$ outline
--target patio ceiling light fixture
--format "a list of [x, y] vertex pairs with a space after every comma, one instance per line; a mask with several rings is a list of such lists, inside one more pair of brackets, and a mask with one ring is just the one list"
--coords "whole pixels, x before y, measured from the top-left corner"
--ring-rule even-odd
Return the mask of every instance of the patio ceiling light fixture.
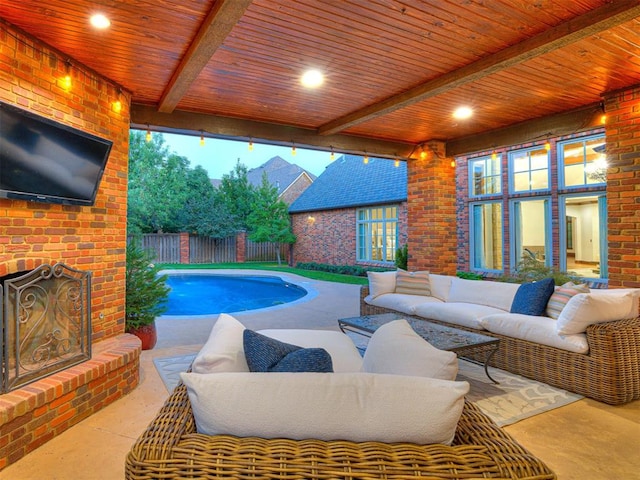
[[317, 88], [321, 86], [324, 82], [324, 75], [320, 71], [315, 69], [312, 69], [305, 72], [302, 76], [300, 81], [303, 86], [307, 88]]
[[462, 120], [470, 118], [473, 114], [473, 110], [470, 107], [466, 106], [461, 106], [454, 111], [453, 116], [453, 117], [457, 119]]
[[96, 13], [90, 17], [90, 23], [94, 28], [102, 30], [108, 28], [111, 24], [110, 20], [102, 13]]

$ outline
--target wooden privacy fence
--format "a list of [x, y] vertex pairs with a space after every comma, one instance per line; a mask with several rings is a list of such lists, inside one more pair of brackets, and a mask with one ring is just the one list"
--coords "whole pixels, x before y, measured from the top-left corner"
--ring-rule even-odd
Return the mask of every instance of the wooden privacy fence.
[[[247, 238], [245, 232], [240, 232], [236, 235], [224, 238], [215, 238], [184, 233], [170, 233], [148, 234], [137, 236], [143, 248], [155, 251], [154, 261], [160, 263], [188, 263], [192, 264], [215, 263], [231, 263], [249, 261], [271, 262], [277, 260], [277, 251], [278, 245], [270, 242], [255, 243]], [[281, 245], [281, 259], [287, 259], [287, 245]], [[135, 237], [130, 235], [127, 240], [130, 241]]]

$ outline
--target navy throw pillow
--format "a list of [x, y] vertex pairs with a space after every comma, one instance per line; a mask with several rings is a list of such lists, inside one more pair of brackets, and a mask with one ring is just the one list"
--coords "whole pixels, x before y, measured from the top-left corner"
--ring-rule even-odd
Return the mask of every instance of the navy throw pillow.
[[243, 331], [243, 344], [247, 363], [251, 372], [311, 372], [328, 373], [333, 372], [332, 358], [324, 348], [304, 348], [276, 340], [248, 329]]
[[544, 315], [549, 300], [554, 291], [555, 283], [553, 278], [547, 278], [539, 281], [524, 283], [520, 286], [516, 292], [511, 308], [511, 313], [515, 313], [538, 316]]

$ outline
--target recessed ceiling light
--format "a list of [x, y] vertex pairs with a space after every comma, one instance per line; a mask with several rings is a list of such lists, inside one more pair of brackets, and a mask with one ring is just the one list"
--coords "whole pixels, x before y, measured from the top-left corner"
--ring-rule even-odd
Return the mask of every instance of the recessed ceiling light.
[[95, 14], [90, 17], [90, 22], [92, 26], [98, 29], [105, 29], [109, 27], [111, 23], [110, 21], [105, 15], [101, 14]]
[[302, 85], [308, 88], [316, 88], [322, 85], [324, 81], [324, 76], [320, 71], [316, 70], [308, 70], [302, 75], [301, 80]]
[[456, 109], [453, 114], [453, 117], [457, 119], [467, 119], [471, 117], [473, 113], [473, 111], [470, 107], [464, 106], [463, 106]]

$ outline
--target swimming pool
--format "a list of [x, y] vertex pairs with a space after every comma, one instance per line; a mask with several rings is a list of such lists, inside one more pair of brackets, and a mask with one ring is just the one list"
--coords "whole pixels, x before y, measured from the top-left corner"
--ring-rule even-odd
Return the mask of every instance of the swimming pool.
[[295, 301], [308, 294], [306, 289], [275, 276], [249, 275], [233, 275], [193, 273], [169, 273], [167, 283], [171, 289], [168, 301], [168, 308], [164, 315], [201, 315], [238, 312], [259, 309], [281, 305]]

